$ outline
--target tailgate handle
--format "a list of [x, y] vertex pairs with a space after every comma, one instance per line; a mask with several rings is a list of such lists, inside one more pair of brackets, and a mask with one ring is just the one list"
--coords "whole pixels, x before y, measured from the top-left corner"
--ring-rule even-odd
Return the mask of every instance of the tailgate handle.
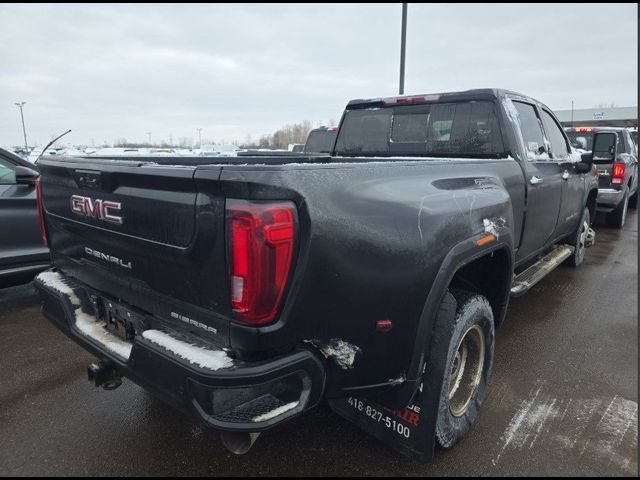
[[82, 188], [95, 189], [101, 188], [101, 173], [99, 172], [84, 170], [75, 170], [78, 185]]

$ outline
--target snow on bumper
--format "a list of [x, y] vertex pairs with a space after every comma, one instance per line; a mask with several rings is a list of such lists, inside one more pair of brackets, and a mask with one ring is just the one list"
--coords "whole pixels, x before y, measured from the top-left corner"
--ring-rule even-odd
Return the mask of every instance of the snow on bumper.
[[147, 330], [143, 332], [142, 336], [150, 342], [168, 351], [189, 362], [202, 368], [214, 371], [224, 368], [232, 367], [233, 363], [232, 359], [222, 350], [207, 349], [176, 338], [170, 334], [157, 330]]
[[133, 345], [129, 342], [124, 341], [106, 329], [106, 323], [97, 320], [94, 316], [84, 313], [81, 308], [81, 304], [80, 300], [73, 290], [58, 272], [50, 271], [40, 273], [36, 278], [36, 281], [66, 296], [71, 304], [74, 308], [74, 324], [77, 330], [87, 337], [98, 344], [111, 353], [125, 360], [129, 359]]
[[41, 293], [44, 316], [83, 347], [99, 357], [106, 358], [121, 375], [150, 390], [176, 408], [190, 413], [209, 426], [223, 430], [253, 432], [263, 431], [281, 423], [316, 405], [322, 397], [325, 383], [324, 363], [309, 349], [295, 350], [281, 356], [254, 362], [245, 362], [234, 358], [222, 348], [211, 346], [202, 339], [177, 330], [168, 330], [163, 327], [164, 323], [148, 315], [143, 322], [147, 329], [138, 334], [132, 342], [126, 342], [106, 329], [106, 324], [95, 317], [82, 311], [82, 305], [90, 294], [101, 294], [63, 274], [50, 271], [37, 278], [35, 284]]

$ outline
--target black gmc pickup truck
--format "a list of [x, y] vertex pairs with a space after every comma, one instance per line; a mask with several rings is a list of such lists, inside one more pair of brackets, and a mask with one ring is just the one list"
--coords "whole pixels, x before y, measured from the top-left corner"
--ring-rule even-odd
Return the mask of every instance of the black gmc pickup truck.
[[522, 294], [562, 262], [579, 266], [594, 235], [590, 225], [596, 208], [597, 184], [590, 154], [577, 155], [550, 109], [533, 99], [509, 91], [487, 89], [464, 92], [351, 101], [344, 112], [331, 156], [125, 159], [42, 159], [40, 186], [45, 233], [52, 253], [53, 269], [37, 276], [45, 316], [75, 341], [100, 358], [87, 370], [92, 383], [113, 390], [125, 376], [221, 432], [226, 446], [236, 453], [246, 452], [259, 433], [304, 412], [326, 398], [334, 410], [405, 454], [429, 461], [435, 446], [452, 447], [469, 429], [485, 396], [494, 353], [494, 331], [504, 320], [510, 296]]

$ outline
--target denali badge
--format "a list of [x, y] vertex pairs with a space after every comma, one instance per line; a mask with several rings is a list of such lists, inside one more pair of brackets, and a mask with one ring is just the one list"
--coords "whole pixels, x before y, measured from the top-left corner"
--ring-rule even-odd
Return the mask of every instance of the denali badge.
[[114, 215], [112, 211], [119, 211], [121, 208], [121, 203], [98, 199], [94, 200], [88, 197], [73, 195], [70, 199], [71, 212], [81, 216], [95, 218], [109, 223], [121, 225], [124, 222], [122, 216]]
[[97, 258], [108, 262], [113, 263], [121, 267], [128, 269], [132, 269], [132, 262], [126, 262], [119, 258], [111, 255], [105, 254], [101, 252], [94, 250], [88, 247], [84, 247], [85, 253], [89, 256]]

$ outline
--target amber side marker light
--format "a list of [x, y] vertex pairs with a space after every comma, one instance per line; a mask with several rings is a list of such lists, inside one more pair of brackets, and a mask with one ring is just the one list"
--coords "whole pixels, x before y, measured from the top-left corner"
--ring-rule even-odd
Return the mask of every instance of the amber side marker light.
[[496, 236], [492, 234], [490, 234], [481, 238], [476, 241], [476, 246], [481, 247], [497, 240]]

